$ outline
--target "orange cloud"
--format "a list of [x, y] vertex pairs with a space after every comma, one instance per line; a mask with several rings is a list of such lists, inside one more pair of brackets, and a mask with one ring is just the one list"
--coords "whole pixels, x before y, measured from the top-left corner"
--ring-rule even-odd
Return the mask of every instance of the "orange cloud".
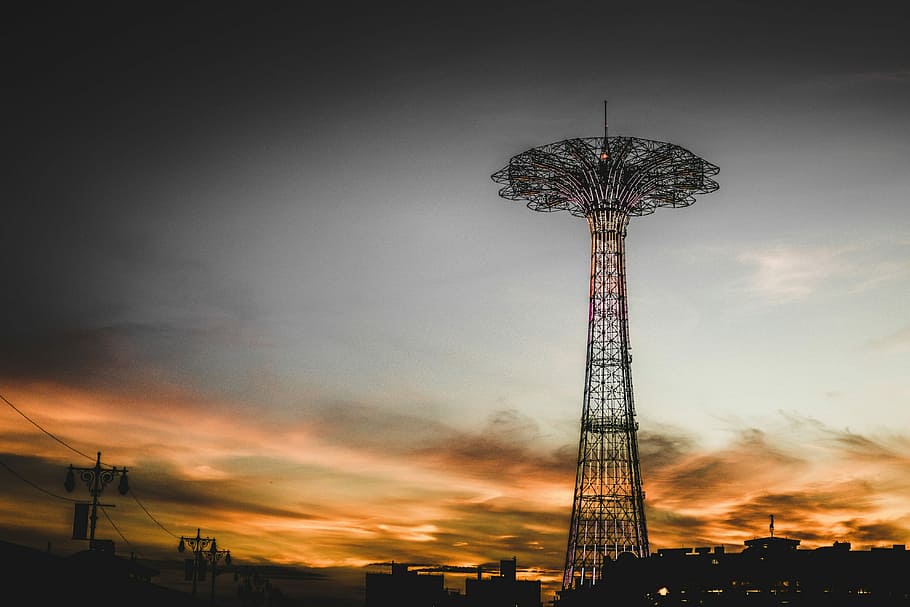
[[[102, 518], [98, 532], [142, 555], [173, 557], [179, 535], [213, 535], [241, 561], [329, 567], [357, 567], [390, 560], [470, 567], [514, 556], [552, 587], [563, 564], [576, 456], [574, 444], [546, 444], [535, 421], [514, 411], [494, 412], [485, 426], [470, 432], [414, 411], [381, 409], [353, 403], [312, 403], [295, 414], [239, 414], [243, 407], [172, 390], [164, 407], [154, 396], [131, 398], [132, 415], [124, 415], [122, 396], [32, 383], [8, 392], [34, 419], [89, 454], [101, 447], [104, 461], [129, 467], [134, 494], [123, 498], [111, 488], [104, 497], [117, 506], [106, 510], [119, 531]], [[910, 440], [902, 436], [872, 436], [834, 430], [816, 421], [790, 416], [768, 429], [733, 427], [729, 442], [709, 449], [684, 430], [668, 428], [640, 432], [640, 446], [651, 548], [722, 544], [739, 548], [744, 540], [766, 533], [768, 514], [775, 514], [778, 534], [800, 539], [808, 546], [847, 540], [858, 546], [907, 542], [910, 526], [905, 510], [910, 488], [905, 472], [910, 461]], [[67, 546], [72, 505], [58, 498], [87, 499], [85, 487], [63, 496], [62, 483], [66, 465], [91, 466], [8, 408], [0, 417], [0, 459], [19, 474], [60, 497], [53, 498], [9, 477], [0, 490], [0, 529], [6, 537]]]

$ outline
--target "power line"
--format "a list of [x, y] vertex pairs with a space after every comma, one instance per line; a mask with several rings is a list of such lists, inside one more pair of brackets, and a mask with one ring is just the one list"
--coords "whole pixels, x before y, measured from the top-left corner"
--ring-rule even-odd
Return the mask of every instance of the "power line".
[[139, 506], [154, 523], [164, 531], [176, 539], [180, 537], [169, 530], [162, 525], [146, 508], [139, 500], [135, 493], [135, 489], [131, 487], [129, 494]]
[[[80, 500], [58, 495], [43, 488], [32, 482], [14, 470], [4, 462], [0, 460], [0, 465], [17, 478], [35, 489], [45, 494], [55, 498], [73, 503], [80, 503]], [[118, 527], [114, 522], [104, 507], [100, 508], [110, 524], [125, 543], [129, 546], [132, 544], [126, 538]], [[143, 507], [147, 514], [149, 512]]]
[[[73, 447], [44, 428], [19, 409], [4, 396], [0, 393], [0, 398], [4, 402], [26, 420], [37, 428], [43, 433], [68, 449], [91, 460], [94, 458]], [[80, 501], [55, 494], [42, 488], [16, 472], [6, 464], [0, 461], [0, 464], [12, 474], [22, 481], [36, 489], [50, 496], [60, 499], [72, 502]], [[133, 488], [129, 492], [134, 500], [151, 520], [164, 531], [174, 538], [180, 537], [163, 526], [149, 511], [140, 501], [135, 494]], [[113, 522], [108, 513], [102, 507], [102, 512], [123, 540], [129, 545], [129, 541], [124, 536]]]
[[39, 424], [33, 420], [14, 405], [0, 393], [0, 398], [10, 407], [42, 432], [66, 448], [92, 461], [94, 458], [73, 447], [55, 435], [45, 429]]
[[45, 489], [30, 481], [18, 473], [1, 460], [0, 465], [17, 478], [35, 489], [45, 494], [58, 499], [71, 502], [78, 502], [81, 501], [55, 494]]
[[108, 521], [123, 541], [129, 546], [131, 546], [130, 542], [128, 541], [118, 527], [114, 522], [105, 508], [102, 506], [100, 509]]

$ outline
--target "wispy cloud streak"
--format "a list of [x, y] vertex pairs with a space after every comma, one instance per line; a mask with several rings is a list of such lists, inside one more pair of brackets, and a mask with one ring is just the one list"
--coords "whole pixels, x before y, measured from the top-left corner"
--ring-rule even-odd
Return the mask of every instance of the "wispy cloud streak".
[[[45, 404], [40, 421], [83, 430], [78, 433], [80, 443], [105, 445], [105, 460], [130, 467], [136, 489], [164, 526], [183, 534], [199, 527], [216, 534], [246, 559], [324, 566], [355, 566], [392, 559], [468, 566], [514, 555], [522, 562], [555, 572], [562, 564], [574, 471], [574, 444], [545, 445], [536, 422], [510, 409], [493, 413], [485, 426], [471, 432], [450, 426], [417, 411], [389, 412], [357, 404], [315, 403], [297, 421], [219, 413], [215, 404], [187, 394], [169, 407], [123, 424], [118, 400], [45, 387], [32, 396]], [[768, 514], [776, 514], [779, 532], [802, 539], [808, 545], [845, 540], [865, 545], [906, 542], [910, 527], [903, 505], [910, 497], [910, 483], [904, 474], [910, 463], [910, 439], [903, 436], [871, 436], [833, 429], [815, 420], [788, 415], [772, 428], [730, 427], [731, 439], [720, 447], [704, 448], [693, 435], [672, 427], [641, 433], [641, 451], [651, 537], [655, 548], [699, 544], [741, 545], [743, 540], [764, 533]], [[65, 465], [74, 459], [7, 414], [0, 421], [0, 451], [5, 459], [52, 486], [59, 486]], [[28, 495], [30, 517], [24, 516], [22, 491], [4, 485], [0, 505], [6, 523], [46, 535], [47, 519], [56, 520], [54, 533], [66, 533], [68, 506]], [[114, 516], [143, 552], [169, 551], [174, 540], [150, 523], [140, 508], [120, 498]]]
[[807, 299], [822, 291], [846, 294], [856, 294], [898, 283], [910, 277], [910, 263], [906, 255], [906, 243], [894, 242], [871, 243], [867, 242], [848, 243], [837, 246], [792, 244], [777, 244], [745, 250], [736, 255], [736, 261], [749, 271], [741, 280], [739, 289], [767, 303], [780, 304]]

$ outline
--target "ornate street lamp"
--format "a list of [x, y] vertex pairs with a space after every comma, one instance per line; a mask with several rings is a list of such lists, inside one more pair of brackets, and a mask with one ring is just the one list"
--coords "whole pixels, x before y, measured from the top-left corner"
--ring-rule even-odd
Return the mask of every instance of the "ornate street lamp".
[[[69, 465], [64, 484], [66, 491], [71, 493], [75, 487], [75, 477], [78, 472], [79, 477], [88, 487], [92, 498], [90, 520], [90, 549], [95, 549], [95, 535], [97, 519], [97, 509], [99, 505], [99, 499], [105, 487], [112, 482], [115, 478], [119, 477], [118, 492], [124, 496], [129, 490], [129, 485], [126, 468], [103, 468], [101, 462], [101, 453], [99, 450], [94, 468], [82, 468]], [[84, 517], [81, 524], [82, 532], [81, 538], [76, 538], [75, 531], [79, 522], [78, 517], [74, 525], [74, 539], [84, 539]], [[79, 517], [81, 503], [77, 504], [76, 512]]]
[[[203, 558], [202, 553], [210, 545], [214, 547], [215, 543], [215, 538], [201, 537], [200, 533], [200, 529], [197, 528], [197, 535], [194, 537], [181, 536], [178, 546], [178, 552], [183, 553], [188, 547], [193, 554], [192, 565], [192, 572], [187, 565], [187, 578], [192, 578], [192, 593], [195, 597], [197, 585], [197, 581], [200, 577], [200, 564]], [[189, 563], [190, 559], [186, 561]]]
[[188, 549], [194, 554], [193, 559], [187, 559], [186, 574], [186, 579], [193, 579], [192, 594], [196, 594], [198, 580], [204, 579], [205, 571], [204, 563], [211, 563], [211, 600], [214, 605], [214, 593], [216, 570], [217, 565], [222, 559], [228, 566], [231, 562], [230, 550], [218, 550], [216, 538], [202, 537], [199, 529], [197, 529], [197, 535], [193, 537], [182, 536], [178, 545], [178, 552], [183, 553]]
[[216, 549], [216, 540], [213, 538], [210, 549], [205, 552], [204, 556], [211, 564], [211, 601], [214, 606], [215, 582], [217, 563], [223, 559], [226, 565], [230, 565], [231, 559], [230, 550], [222, 550]]

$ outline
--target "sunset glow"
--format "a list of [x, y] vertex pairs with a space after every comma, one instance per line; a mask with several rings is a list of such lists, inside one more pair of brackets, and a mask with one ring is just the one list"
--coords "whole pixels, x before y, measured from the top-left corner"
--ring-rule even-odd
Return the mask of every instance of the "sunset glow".
[[[75, 5], [50, 11], [28, 6], [6, 20], [11, 62], [7, 91], [0, 339], [0, 495], [0, 539], [64, 555], [87, 548], [72, 538], [73, 503], [90, 499], [85, 484], [64, 490], [66, 469], [102, 463], [129, 469], [130, 494], [105, 489], [97, 536], [115, 541], [118, 554], [179, 561], [179, 537], [211, 534], [239, 564], [279, 564], [319, 572], [299, 585], [361, 606], [365, 571], [385, 570], [392, 561], [445, 570], [455, 587], [478, 566], [487, 574], [514, 555], [521, 579], [542, 579], [546, 602], [562, 578], [577, 462], [588, 320], [590, 237], [586, 221], [565, 213], [532, 213], [520, 202], [503, 200], [490, 176], [520, 152], [546, 143], [602, 134], [602, 101], [609, 98], [612, 135], [673, 142], [719, 166], [718, 190], [679, 213], [667, 208], [629, 222], [625, 243], [631, 366], [650, 549], [722, 545], [733, 551], [770, 529], [809, 548], [846, 540], [856, 549], [910, 543], [910, 56], [902, 21], [886, 10], [751, 7], [741, 3], [623, 5], [530, 3], [485, 5], [324, 7], [159, 6], [142, 16]], [[610, 52], [593, 53], [606, 33]]]

